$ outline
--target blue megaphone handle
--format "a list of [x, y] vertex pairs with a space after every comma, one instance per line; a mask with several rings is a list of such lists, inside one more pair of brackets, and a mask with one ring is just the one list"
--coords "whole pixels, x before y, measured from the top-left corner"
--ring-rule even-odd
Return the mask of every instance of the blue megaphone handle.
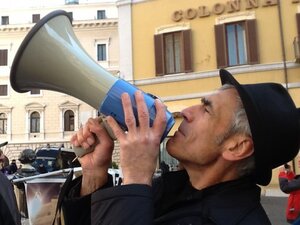
[[[113, 116], [122, 128], [122, 129], [127, 130], [127, 125], [126, 127], [125, 121], [124, 114], [122, 106], [121, 97], [122, 93], [127, 92], [130, 96], [133, 107], [133, 111], [136, 119], [137, 117], [137, 111], [135, 99], [134, 94], [138, 89], [131, 84], [121, 79], [116, 81], [108, 92], [100, 107], [99, 106], [99, 111], [106, 116]], [[151, 127], [156, 116], [156, 111], [154, 101], [156, 99], [148, 94], [144, 93], [144, 98], [149, 112], [150, 122]], [[169, 111], [166, 111], [167, 125], [162, 137], [161, 142], [165, 138], [175, 123], [174, 119]]]

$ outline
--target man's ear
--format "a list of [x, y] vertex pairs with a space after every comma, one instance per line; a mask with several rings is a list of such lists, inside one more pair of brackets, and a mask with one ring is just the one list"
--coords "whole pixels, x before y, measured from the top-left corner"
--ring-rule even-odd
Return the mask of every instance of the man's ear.
[[243, 135], [235, 135], [230, 138], [224, 143], [224, 150], [222, 154], [223, 158], [230, 161], [235, 161], [240, 160], [244, 158], [246, 158], [253, 154], [254, 150], [253, 145], [253, 141], [251, 137]]

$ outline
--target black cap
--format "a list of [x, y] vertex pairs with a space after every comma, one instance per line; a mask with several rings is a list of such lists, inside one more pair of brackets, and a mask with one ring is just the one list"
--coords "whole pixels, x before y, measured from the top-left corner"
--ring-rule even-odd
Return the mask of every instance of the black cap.
[[292, 160], [298, 153], [300, 145], [300, 114], [287, 90], [280, 84], [274, 83], [243, 84], [239, 84], [235, 79], [228, 71], [221, 69], [220, 72], [220, 76], [222, 84], [232, 84], [237, 90], [241, 99], [247, 115], [252, 135], [254, 146], [255, 168], [255, 177], [257, 184], [266, 185], [270, 182], [272, 175], [272, 169], [282, 165]]

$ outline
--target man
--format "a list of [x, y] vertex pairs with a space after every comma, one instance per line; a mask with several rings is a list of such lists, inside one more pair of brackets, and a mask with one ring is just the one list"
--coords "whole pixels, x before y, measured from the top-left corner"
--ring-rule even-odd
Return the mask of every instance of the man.
[[16, 164], [16, 160], [14, 158], [11, 162], [11, 163], [8, 167], [8, 174], [14, 174], [17, 170], [18, 169]]
[[299, 139], [300, 135], [299, 114], [290, 96], [281, 85], [272, 83], [243, 85], [239, 84], [229, 72], [221, 69], [220, 76], [223, 87], [210, 95], [204, 97], [198, 105], [192, 106], [182, 111], [183, 121], [174, 135], [167, 143], [167, 152], [178, 160], [185, 170], [166, 173], [152, 184], [152, 177], [155, 170], [159, 152], [160, 140], [166, 126], [165, 109], [161, 102], [156, 101], [156, 119], [150, 128], [148, 111], [141, 93], [137, 92], [135, 96], [138, 113], [138, 126], [132, 110], [130, 99], [126, 93], [121, 96], [128, 131], [123, 131], [112, 117], [107, 117], [107, 122], [120, 144], [120, 162], [124, 178], [122, 186], [112, 187], [107, 171], [111, 159], [113, 144], [103, 126], [99, 126], [97, 119], [91, 119], [72, 137], [71, 142], [74, 146], [81, 146], [85, 149], [94, 146], [94, 151], [80, 158], [83, 176], [65, 184], [61, 196], [63, 200], [63, 211], [66, 224], [129, 224], [150, 225], [154, 224], [175, 225], [229, 224], [256, 225], [269, 225], [270, 221], [260, 203], [260, 189], [257, 184], [266, 185], [271, 181], [272, 169], [293, 159], [299, 150]]

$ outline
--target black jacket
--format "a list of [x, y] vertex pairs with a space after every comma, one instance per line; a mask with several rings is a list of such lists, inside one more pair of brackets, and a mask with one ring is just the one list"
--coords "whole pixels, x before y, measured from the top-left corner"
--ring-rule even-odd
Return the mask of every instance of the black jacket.
[[0, 220], [0, 224], [3, 225], [21, 225], [21, 218], [17, 205], [15, 194], [13, 190], [13, 185], [7, 178], [7, 177], [0, 172]]
[[63, 203], [63, 209], [66, 225], [84, 224], [119, 225], [191, 225], [207, 225], [211, 224], [226, 225], [269, 225], [271, 224], [260, 202], [260, 188], [248, 177], [238, 180], [221, 183], [199, 191], [195, 189], [190, 185], [187, 173], [184, 171], [167, 173], [160, 178], [154, 181], [152, 189], [150, 186], [137, 184], [114, 187], [107, 186], [85, 197], [79, 198], [80, 183], [80, 179], [74, 180], [68, 188]]

